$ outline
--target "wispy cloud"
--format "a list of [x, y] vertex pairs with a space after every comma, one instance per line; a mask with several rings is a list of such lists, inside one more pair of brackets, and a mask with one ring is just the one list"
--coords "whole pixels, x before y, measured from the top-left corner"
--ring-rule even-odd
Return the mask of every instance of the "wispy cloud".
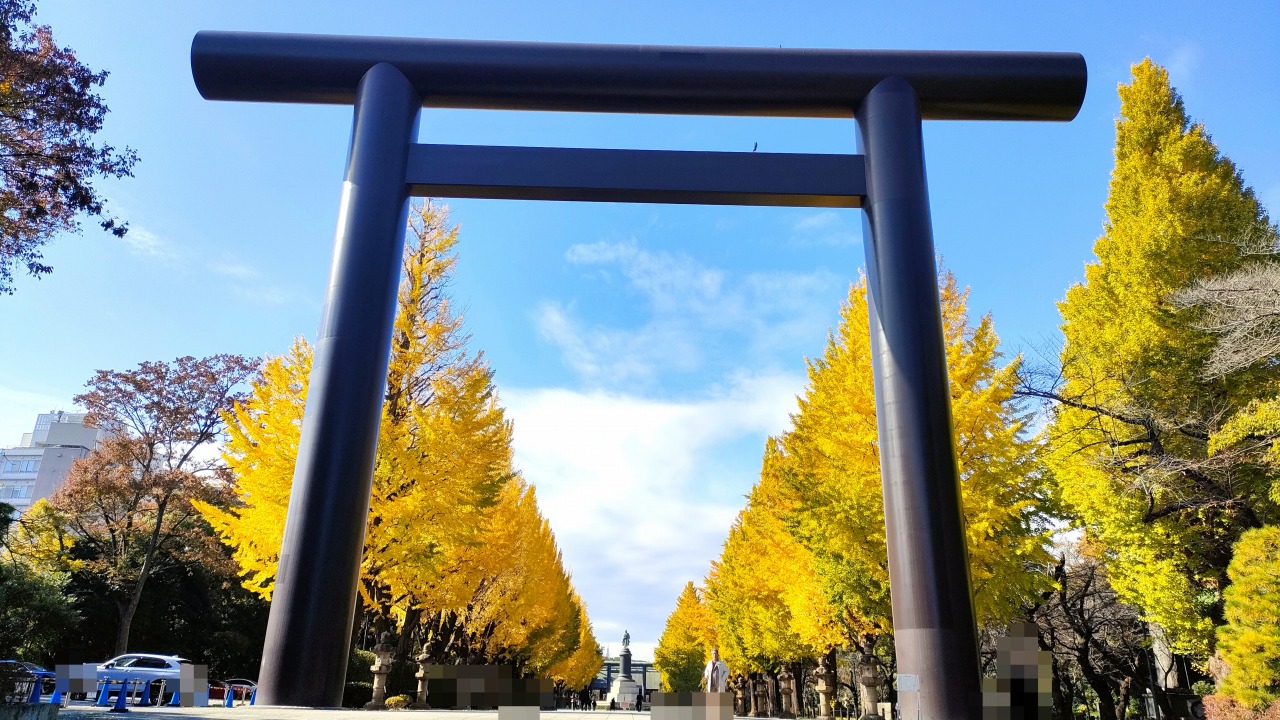
[[[535, 484], [543, 512], [550, 522], [576, 584], [586, 602], [599, 639], [616, 650], [623, 629], [632, 631], [636, 653], [652, 647], [683, 584], [690, 580], [700, 582], [719, 550], [750, 486], [754, 483], [765, 436], [784, 430], [805, 378], [779, 374], [736, 377], [708, 395], [686, 402], [659, 401], [629, 394], [561, 389], [502, 389], [502, 400], [515, 424], [515, 458], [526, 478]], [[750, 449], [749, 458], [740, 458], [742, 446]]]
[[155, 233], [143, 227], [133, 224], [122, 239], [130, 252], [136, 255], [160, 259], [172, 259], [176, 257], [176, 253], [170, 243]]
[[228, 280], [231, 292], [236, 296], [248, 302], [261, 305], [282, 305], [294, 299], [294, 295], [285, 289], [273, 284], [256, 268], [241, 261], [225, 259], [207, 262], [206, 266], [211, 272]]
[[831, 209], [808, 212], [798, 216], [792, 223], [790, 240], [794, 245], [805, 246], [817, 245], [838, 247], [858, 244], [861, 240], [861, 232], [855, 212], [851, 210], [839, 211]]
[[260, 273], [254, 268], [246, 264], [235, 262], [210, 262], [208, 265], [209, 269], [216, 274], [240, 280], [248, 280], [258, 278]]
[[1169, 54], [1167, 60], [1163, 63], [1170, 74], [1171, 82], [1176, 85], [1186, 85], [1191, 82], [1199, 67], [1202, 55], [1202, 49], [1198, 44], [1190, 42], [1183, 42], [1175, 47]]
[[705, 369], [714, 360], [731, 363], [736, 352], [751, 353], [755, 362], [767, 365], [772, 360], [793, 355], [822, 335], [847, 282], [828, 272], [798, 273], [752, 273], [736, 276], [724, 270], [704, 266], [686, 255], [643, 250], [635, 242], [578, 244], [569, 249], [565, 258], [575, 265], [624, 280], [628, 289], [643, 297], [643, 320], [629, 326], [594, 325], [578, 319], [574, 306], [552, 301], [540, 303], [533, 315], [540, 336], [560, 349], [565, 362], [589, 384], [611, 387], [625, 387], [652, 379], [661, 371], [692, 372]]

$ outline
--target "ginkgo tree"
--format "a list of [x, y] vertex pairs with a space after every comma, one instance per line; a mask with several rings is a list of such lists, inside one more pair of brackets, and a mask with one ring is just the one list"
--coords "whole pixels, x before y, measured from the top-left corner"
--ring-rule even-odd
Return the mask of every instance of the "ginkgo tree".
[[[571, 584], [547, 522], [539, 513], [533, 491], [512, 468], [511, 425], [499, 403], [484, 357], [467, 351], [461, 318], [452, 311], [445, 291], [455, 263], [457, 232], [442, 209], [427, 202], [415, 208], [411, 221], [412, 237], [406, 249], [361, 571], [361, 592], [366, 606], [401, 628], [402, 649], [416, 636], [426, 657], [511, 661], [537, 674], [557, 673], [578, 680], [592, 655], [576, 654], [591, 626]], [[199, 507], [234, 553], [247, 587], [268, 599], [273, 588], [312, 359], [310, 344], [298, 339], [286, 356], [269, 359], [250, 396], [230, 413], [226, 461], [235, 474], [238, 503], [228, 510], [203, 504]]]
[[1132, 68], [1132, 83], [1120, 86], [1120, 110], [1104, 232], [1093, 247], [1098, 260], [1085, 268], [1085, 281], [1070, 288], [1060, 306], [1065, 341], [1058, 371], [1028, 383], [1028, 391], [1054, 403], [1045, 456], [1068, 516], [1103, 548], [1110, 581], [1121, 599], [1139, 608], [1158, 638], [1166, 638], [1171, 649], [1204, 660], [1212, 651], [1215, 627], [1223, 623], [1224, 591], [1230, 584], [1227, 569], [1237, 539], [1275, 513], [1270, 473], [1227, 439], [1212, 453], [1210, 442], [1227, 420], [1259, 395], [1275, 394], [1277, 378], [1273, 366], [1236, 367], [1227, 373], [1206, 373], [1216, 337], [1201, 327], [1202, 312], [1177, 301], [1180, 293], [1200, 279], [1235, 272], [1248, 259], [1235, 240], [1270, 224], [1264, 211], [1232, 162], [1220, 153], [1203, 126], [1192, 122], [1165, 69], [1146, 59]]
[[[893, 632], [865, 281], [853, 285], [822, 356], [809, 361], [809, 384], [792, 417], [792, 429], [766, 443], [761, 475], [707, 579], [707, 596], [720, 646], [736, 671], [770, 670], [781, 663], [823, 655], [840, 648], [888, 652], [880, 639]], [[1020, 358], [1003, 365], [991, 317], [970, 322], [966, 295], [949, 272], [942, 275], [940, 289], [971, 576], [979, 623], [998, 626], [1014, 620], [1052, 581], [1043, 569], [1050, 566], [1045, 512], [1053, 506], [1037, 468], [1037, 444], [1026, 429], [1024, 414], [1015, 396]]]
[[707, 578], [707, 603], [714, 617], [716, 634], [724, 660], [735, 670], [747, 672], [769, 671], [782, 664], [815, 657], [835, 647], [848, 645], [847, 635], [836, 618], [836, 610], [826, 599], [817, 572], [815, 554], [789, 531], [785, 520], [797, 507], [776, 473], [779, 468], [777, 446], [772, 439], [768, 442], [761, 479], [748, 495], [748, 503], [731, 528], [720, 558], [714, 562]]
[[[773, 463], [793, 506], [784, 513], [791, 531], [813, 553], [817, 576], [851, 643], [866, 650], [892, 628], [878, 445], [865, 281], [852, 287], [837, 330], [830, 336], [823, 356], [809, 361], [809, 385], [793, 417], [793, 426], [766, 455], [766, 466]], [[989, 315], [972, 324], [967, 313], [967, 294], [948, 271], [941, 276], [939, 289], [946, 345], [957, 456], [975, 607], [980, 625], [999, 625], [1011, 621], [1050, 582], [1041, 569], [1048, 565], [1049, 530], [1042, 517], [1048, 503], [1036, 463], [1037, 445], [1026, 429], [1023, 413], [1014, 397], [1020, 357], [1000, 366], [999, 341]]]
[[710, 609], [691, 580], [686, 585], [677, 599], [675, 608], [668, 618], [654, 654], [655, 667], [660, 672], [663, 692], [691, 692], [699, 689], [705, 663], [710, 659], [710, 650], [716, 646], [713, 622]]

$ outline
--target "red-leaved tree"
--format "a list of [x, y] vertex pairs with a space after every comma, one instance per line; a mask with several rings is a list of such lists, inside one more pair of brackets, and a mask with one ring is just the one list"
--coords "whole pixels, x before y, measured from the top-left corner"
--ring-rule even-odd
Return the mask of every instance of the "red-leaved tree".
[[127, 372], [99, 370], [75, 401], [90, 411], [86, 423], [107, 430], [108, 438], [88, 457], [76, 462], [64, 486], [51, 499], [56, 508], [64, 513], [79, 545], [90, 550], [85, 569], [100, 576], [112, 591], [119, 613], [116, 654], [127, 652], [131, 624], [149, 576], [190, 562], [223, 563], [227, 561], [209, 527], [191, 505], [193, 499], [224, 506], [230, 499], [230, 476], [213, 445], [220, 438], [223, 426], [222, 412], [243, 396], [245, 383], [256, 371], [258, 363], [237, 355], [219, 355], [201, 359], [182, 357], [170, 363], [146, 362]]

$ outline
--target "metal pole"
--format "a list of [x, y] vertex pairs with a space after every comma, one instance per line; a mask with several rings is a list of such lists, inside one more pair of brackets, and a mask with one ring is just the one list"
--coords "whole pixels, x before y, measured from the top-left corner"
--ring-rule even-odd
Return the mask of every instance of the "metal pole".
[[341, 705], [354, 611], [403, 250], [408, 200], [405, 175], [409, 145], [416, 140], [420, 97], [394, 65], [377, 64], [364, 74], [357, 89], [350, 149], [337, 226], [334, 253], [323, 318], [315, 352], [293, 486], [267, 630], [260, 677], [260, 704], [333, 708]]
[[[892, 608], [902, 716], [925, 720], [978, 720], [981, 715], [980, 671], [950, 405], [950, 396], [923, 153], [920, 106], [915, 90], [904, 79], [894, 76], [881, 81], [856, 109], [862, 150], [866, 158], [868, 194], [864, 219], [870, 316]], [[917, 712], [908, 707], [912, 699], [919, 701]], [[901, 691], [918, 682], [918, 692]]]

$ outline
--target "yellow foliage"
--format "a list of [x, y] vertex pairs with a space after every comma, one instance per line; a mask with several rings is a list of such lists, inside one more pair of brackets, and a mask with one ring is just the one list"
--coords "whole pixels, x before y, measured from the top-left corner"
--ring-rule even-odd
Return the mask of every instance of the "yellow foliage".
[[[1165, 628], [1174, 650], [1204, 658], [1212, 646], [1213, 610], [1226, 583], [1223, 560], [1243, 528], [1255, 523], [1250, 507], [1265, 498], [1260, 474], [1222, 459], [1210, 463], [1208, 439], [1217, 433], [1215, 423], [1258, 393], [1257, 375], [1246, 373], [1207, 381], [1200, 374], [1215, 339], [1195, 328], [1196, 312], [1179, 310], [1169, 299], [1198, 278], [1234, 270], [1242, 261], [1239, 247], [1229, 242], [1265, 222], [1265, 214], [1231, 162], [1219, 154], [1202, 125], [1191, 123], [1164, 69], [1147, 60], [1133, 67], [1133, 83], [1120, 87], [1121, 106], [1104, 233], [1093, 246], [1098, 261], [1086, 266], [1085, 281], [1071, 288], [1060, 306], [1066, 343], [1062, 355], [1063, 382], [1057, 393], [1062, 399], [1047, 433], [1047, 460], [1065, 510], [1105, 548], [1110, 579], [1119, 597]], [[1242, 417], [1214, 441], [1220, 448], [1234, 442], [1251, 422], [1266, 420], [1262, 406], [1254, 417]]]
[[[809, 385], [792, 420], [792, 430], [767, 442], [761, 475], [707, 579], [707, 598], [723, 658], [734, 672], [750, 672], [852, 646], [869, 652], [879, 636], [892, 631], [866, 288], [863, 282], [852, 286], [837, 329], [829, 338], [823, 357], [809, 361]], [[1036, 520], [1046, 502], [1036, 464], [1036, 444], [1027, 438], [1013, 397], [1019, 360], [998, 368], [998, 341], [989, 316], [971, 326], [966, 309], [967, 295], [947, 273], [940, 286], [963, 504], [977, 611], [982, 624], [1005, 624], [1051, 582], [1035, 568], [1047, 564], [1048, 531]]]
[[[496, 658], [516, 659], [533, 671], [575, 681], [598, 670], [599, 658], [584, 608], [574, 592], [548, 524], [538, 511], [534, 492], [512, 468], [511, 426], [497, 400], [490, 371], [481, 356], [468, 354], [460, 318], [452, 313], [444, 289], [455, 262], [456, 228], [448, 228], [444, 212], [427, 203], [417, 209], [411, 221], [414, 237], [406, 251], [398, 304], [361, 569], [361, 592], [366, 604], [402, 621], [412, 613], [446, 613], [462, 618], [474, 647]], [[235, 474], [237, 503], [225, 511], [205, 503], [197, 506], [233, 552], [247, 588], [270, 599], [288, 505], [312, 359], [311, 346], [299, 338], [287, 356], [269, 359], [248, 400], [227, 415], [229, 437], [223, 456]]]
[[699, 689], [704, 667], [710, 658], [710, 652], [716, 645], [711, 611], [703, 601], [693, 583], [689, 581], [676, 601], [676, 607], [668, 618], [655, 652], [655, 666], [662, 676], [662, 690], [666, 692], [691, 692]]
[[[793, 427], [766, 454], [766, 469], [773, 460], [793, 505], [783, 513], [790, 530], [813, 554], [817, 578], [849, 640], [864, 645], [891, 629], [891, 614], [866, 293], [865, 282], [852, 287], [837, 332], [830, 337], [823, 357], [809, 361], [810, 384], [793, 417]], [[1036, 518], [1045, 502], [1036, 463], [1036, 445], [1024, 435], [1023, 421], [1013, 399], [1019, 359], [999, 368], [998, 340], [990, 316], [970, 325], [967, 313], [967, 294], [947, 272], [939, 286], [952, 395], [952, 411], [976, 611], [981, 624], [1002, 624], [1012, 619], [1049, 581], [1035, 568], [1047, 563], [1047, 531]]]

